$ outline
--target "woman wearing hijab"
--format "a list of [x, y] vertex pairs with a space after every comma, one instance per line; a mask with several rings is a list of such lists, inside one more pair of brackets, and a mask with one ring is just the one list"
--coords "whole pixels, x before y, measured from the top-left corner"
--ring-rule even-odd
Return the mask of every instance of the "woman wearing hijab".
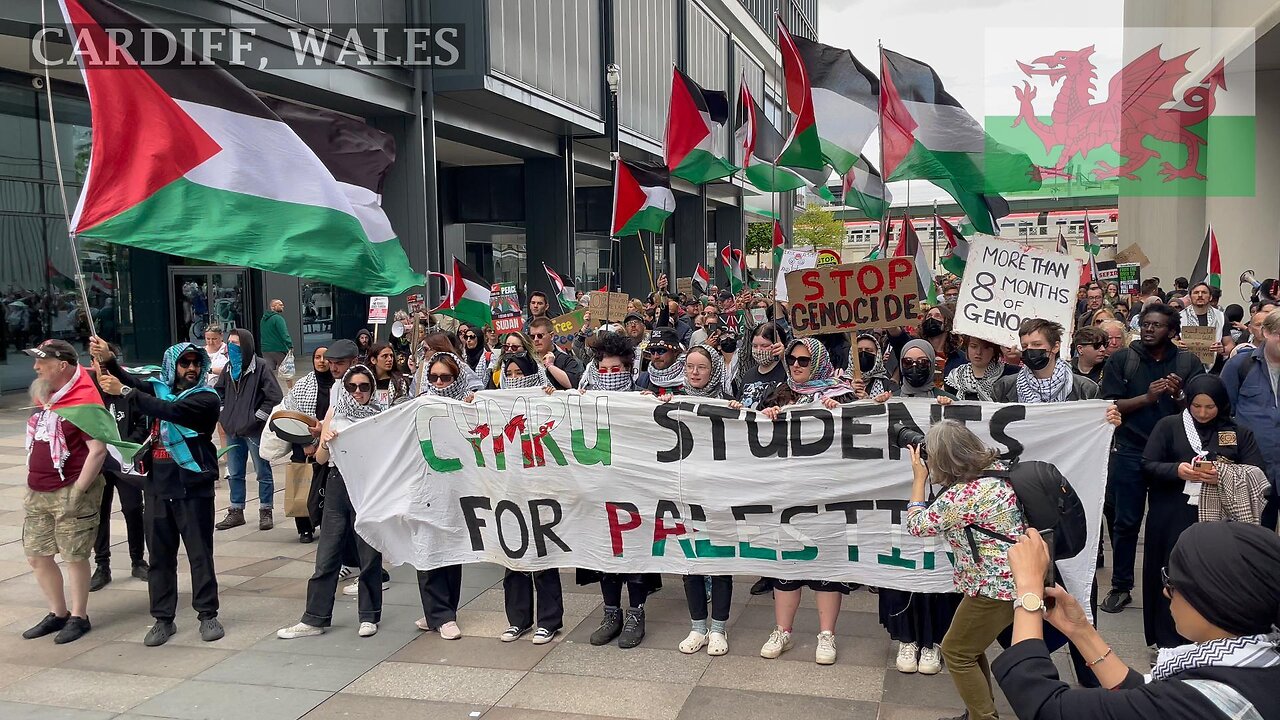
[[[1280, 536], [1258, 525], [1232, 522], [1207, 522], [1194, 524], [1182, 534], [1170, 555], [1161, 581], [1178, 633], [1192, 643], [1161, 653], [1148, 679], [1128, 667], [1090, 623], [1079, 603], [1060, 586], [1045, 589], [1043, 580], [1050, 561], [1047, 545], [1033, 529], [1008, 551], [1008, 559], [1022, 607], [1014, 611], [1013, 646], [994, 661], [993, 672], [1017, 716], [1025, 720], [1147, 720], [1263, 719], [1280, 717], [1280, 648], [1276, 626], [1280, 621]], [[1104, 689], [1073, 689], [1060, 680], [1043, 640], [1044, 620], [1060, 630], [1087, 656]], [[1041, 599], [1053, 601], [1052, 608], [1041, 608]]]
[[888, 398], [899, 389], [899, 385], [891, 379], [884, 361], [884, 349], [874, 333], [862, 333], [857, 336], [856, 350], [861, 376], [861, 385], [868, 397], [875, 399]]
[[[322, 425], [320, 442], [315, 454], [315, 462], [329, 465], [325, 482], [325, 503], [314, 572], [308, 583], [306, 609], [299, 623], [277, 631], [277, 638], [286, 639], [321, 635], [332, 622], [333, 605], [342, 563], [343, 545], [349, 532], [353, 532], [355, 516], [342, 473], [332, 460], [328, 444], [343, 430], [358, 421], [379, 414], [385, 408], [374, 398], [375, 374], [367, 366], [355, 365], [342, 377], [343, 391], [337, 393], [336, 406], [329, 409]], [[377, 633], [381, 615], [383, 587], [381, 554], [356, 534], [356, 544], [360, 562], [358, 601], [360, 625], [358, 631], [359, 637], [369, 637]]]
[[499, 389], [512, 389], [543, 388], [548, 394], [554, 391], [544, 368], [529, 355], [522, 353], [506, 354], [500, 360], [502, 372], [499, 382]]
[[[1161, 419], [1152, 431], [1143, 455], [1143, 476], [1148, 488], [1148, 517], [1145, 535], [1143, 571], [1144, 627], [1147, 643], [1163, 649], [1185, 644], [1185, 638], [1178, 633], [1171, 615], [1169, 600], [1163, 595], [1160, 574], [1181, 534], [1199, 519], [1204, 510], [1223, 507], [1219, 491], [1228, 465], [1241, 466], [1266, 467], [1250, 429], [1233, 423], [1229, 397], [1220, 377], [1202, 374], [1190, 380], [1184, 389], [1189, 406], [1182, 413]], [[1259, 493], [1253, 503], [1242, 497], [1246, 518], [1231, 518], [1258, 522]]]
[[491, 382], [490, 389], [500, 388], [503, 372], [502, 358], [522, 354], [531, 358], [535, 357], [532, 341], [522, 333], [515, 332], [502, 335], [499, 339], [495, 356], [489, 364], [484, 375], [486, 382]]
[[[284, 409], [302, 413], [312, 418], [323, 420], [327, 414], [330, 402], [330, 391], [335, 381], [325, 357], [326, 347], [320, 346], [313, 351], [313, 372], [300, 377], [285, 397], [282, 405]], [[313, 483], [323, 483], [323, 465], [314, 462], [314, 453], [308, 455], [306, 451], [310, 446], [291, 444], [290, 462], [309, 464]], [[314, 541], [314, 529], [311, 516], [295, 517], [295, 523], [301, 543], [308, 544]]]
[[945, 376], [944, 389], [955, 396], [957, 400], [972, 401], [993, 401], [993, 384], [1006, 374], [1015, 374], [1018, 369], [1005, 363], [1002, 349], [994, 343], [975, 337], [968, 337], [964, 346], [969, 361], [957, 367]]
[[954, 398], [936, 386], [934, 381], [938, 359], [932, 344], [922, 339], [912, 339], [903, 346], [899, 365], [900, 369], [901, 384], [898, 394], [902, 397], [924, 397], [937, 398], [940, 403], [947, 404]]
[[[776, 419], [785, 405], [821, 403], [828, 410], [857, 398], [855, 388], [838, 375], [824, 345], [815, 338], [794, 339], [785, 349], [784, 358], [787, 374], [786, 384], [782, 386], [767, 399], [761, 412], [771, 419]], [[815, 650], [815, 662], [822, 665], [834, 664], [837, 654], [834, 632], [843, 595], [857, 587], [848, 583], [819, 580], [791, 580], [773, 579], [775, 627], [759, 652], [762, 658], [775, 659], [793, 646], [792, 632], [795, 616], [800, 603], [802, 588], [808, 587], [815, 592], [820, 629]]]
[[495, 354], [490, 350], [485, 341], [485, 336], [482, 328], [463, 323], [458, 327], [458, 337], [462, 344], [463, 354], [468, 366], [476, 373], [483, 378], [487, 377]]

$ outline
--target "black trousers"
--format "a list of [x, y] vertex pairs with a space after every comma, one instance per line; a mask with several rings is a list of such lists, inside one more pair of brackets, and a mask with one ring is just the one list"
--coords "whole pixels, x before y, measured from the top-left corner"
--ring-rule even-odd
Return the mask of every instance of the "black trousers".
[[143, 509], [143, 491], [140, 487], [119, 479], [115, 473], [104, 473], [105, 485], [102, 500], [98, 530], [94, 551], [95, 563], [99, 565], [109, 565], [111, 554], [110, 529], [110, 516], [112, 511], [113, 491], [118, 490], [121, 508], [125, 520], [131, 566], [145, 565], [145, 536], [146, 532]]
[[603, 602], [606, 607], [621, 607], [622, 585], [626, 584], [628, 591], [629, 607], [634, 609], [642, 607], [648, 596], [648, 586], [643, 575], [635, 574], [627, 575], [606, 573], [601, 576], [600, 583]]
[[446, 623], [455, 621], [461, 593], [462, 565], [453, 565], [430, 570], [417, 570], [417, 576], [424, 615], [430, 628], [437, 629]]
[[329, 468], [326, 478], [324, 507], [314, 571], [307, 585], [306, 609], [301, 619], [306, 624], [319, 627], [331, 626], [339, 573], [343, 563], [344, 548], [353, 542], [359, 558], [358, 611], [360, 622], [380, 622], [382, 606], [382, 556], [354, 532], [355, 514], [341, 473], [335, 468]]
[[[728, 621], [731, 606], [733, 583], [732, 575], [711, 576], [711, 619], [719, 621]], [[691, 620], [699, 621], [707, 619], [706, 576], [700, 575], [687, 575], [683, 577], [685, 593]]]
[[504, 597], [507, 619], [510, 624], [523, 629], [533, 627], [534, 619], [535, 587], [536, 589], [537, 627], [552, 630], [561, 629], [563, 621], [563, 595], [561, 579], [557, 568], [530, 573], [507, 570], [503, 581]]
[[177, 614], [177, 557], [179, 542], [184, 546], [191, 569], [192, 587], [192, 605], [201, 620], [217, 617], [219, 605], [213, 547], [214, 521], [214, 497], [164, 500], [148, 492], [144, 505], [150, 558], [149, 591], [152, 618], [163, 621], [172, 621]]

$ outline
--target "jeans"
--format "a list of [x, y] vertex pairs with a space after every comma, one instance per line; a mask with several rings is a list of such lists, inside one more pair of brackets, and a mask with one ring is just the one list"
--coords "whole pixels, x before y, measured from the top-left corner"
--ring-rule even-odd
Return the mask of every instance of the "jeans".
[[336, 468], [330, 468], [327, 475], [325, 491], [326, 499], [313, 575], [308, 582], [306, 609], [300, 621], [312, 626], [330, 627], [344, 548], [353, 536], [359, 554], [358, 611], [360, 622], [380, 623], [382, 604], [382, 556], [354, 532], [355, 517], [342, 475]]
[[271, 509], [273, 505], [274, 486], [271, 466], [259, 453], [257, 438], [243, 436], [229, 436], [227, 440], [228, 448], [228, 464], [230, 499], [230, 506], [234, 509], [244, 509], [246, 502], [246, 483], [245, 479], [247, 460], [247, 456], [251, 454], [257, 474], [260, 507], [264, 509]]
[[965, 705], [969, 720], [996, 720], [997, 716], [993, 694], [989, 662], [985, 654], [986, 650], [997, 637], [1013, 620], [1013, 601], [1002, 601], [982, 596], [966, 596], [961, 601], [948, 631], [941, 644], [942, 654], [955, 687]]
[[1104, 513], [1109, 523], [1113, 557], [1112, 590], [1131, 591], [1134, 585], [1134, 576], [1138, 536], [1145, 510], [1146, 500], [1146, 486], [1141, 474], [1141, 451], [1118, 449], [1111, 454], [1104, 506]]
[[[711, 620], [727, 621], [730, 613], [733, 587], [733, 576], [724, 575], [720, 576], [711, 576]], [[683, 578], [686, 597], [691, 620], [700, 621], [707, 619], [707, 604], [706, 575], [687, 575]]]

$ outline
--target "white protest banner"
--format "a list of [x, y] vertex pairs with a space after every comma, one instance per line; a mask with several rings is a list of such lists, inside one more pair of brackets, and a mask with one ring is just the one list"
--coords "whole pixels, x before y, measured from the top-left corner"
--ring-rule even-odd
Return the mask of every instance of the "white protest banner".
[[959, 417], [988, 444], [1011, 457], [1053, 463], [1072, 484], [1087, 510], [1090, 542], [1078, 556], [1058, 562], [1067, 586], [1078, 597], [1087, 598], [1095, 563], [1111, 428], [1105, 421], [1105, 401], [1088, 401], [1042, 405], [955, 403], [945, 407], [925, 399], [861, 402], [836, 408], [792, 407], [773, 421], [754, 411], [730, 409], [725, 403], [678, 397], [665, 404], [642, 394], [557, 392], [549, 396], [537, 391], [480, 391], [473, 404], [423, 396], [342, 430], [332, 446], [357, 514], [356, 530], [391, 563], [426, 569], [461, 563], [492, 562], [523, 571], [569, 566], [611, 572], [660, 572], [852, 581], [877, 586], [929, 592], [952, 591], [951, 548], [944, 538], [913, 538], [904, 526], [912, 476], [909, 454], [890, 442], [890, 425], [900, 422], [924, 428], [941, 417]]
[[1039, 318], [1057, 322], [1063, 326], [1065, 338], [1071, 334], [1082, 261], [1062, 254], [1030, 248], [988, 237], [979, 237], [970, 248], [956, 306], [955, 330], [957, 334], [975, 336], [1003, 346], [1021, 347], [1017, 329], [1024, 319]]
[[371, 296], [369, 299], [368, 324], [384, 324], [387, 322], [389, 307], [389, 296]]
[[785, 277], [786, 273], [796, 270], [816, 267], [817, 253], [811, 248], [785, 248], [777, 271], [774, 286], [775, 296], [778, 301], [787, 302], [789, 298]]

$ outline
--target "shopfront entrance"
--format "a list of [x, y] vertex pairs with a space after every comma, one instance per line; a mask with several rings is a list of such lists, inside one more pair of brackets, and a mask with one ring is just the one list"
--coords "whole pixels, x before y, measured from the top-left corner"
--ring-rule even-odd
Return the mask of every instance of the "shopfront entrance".
[[224, 334], [236, 327], [253, 327], [249, 316], [250, 306], [249, 270], [243, 268], [220, 266], [175, 266], [169, 268], [168, 285], [171, 302], [171, 337], [173, 342], [190, 342], [203, 345], [204, 330], [215, 323], [223, 329]]

